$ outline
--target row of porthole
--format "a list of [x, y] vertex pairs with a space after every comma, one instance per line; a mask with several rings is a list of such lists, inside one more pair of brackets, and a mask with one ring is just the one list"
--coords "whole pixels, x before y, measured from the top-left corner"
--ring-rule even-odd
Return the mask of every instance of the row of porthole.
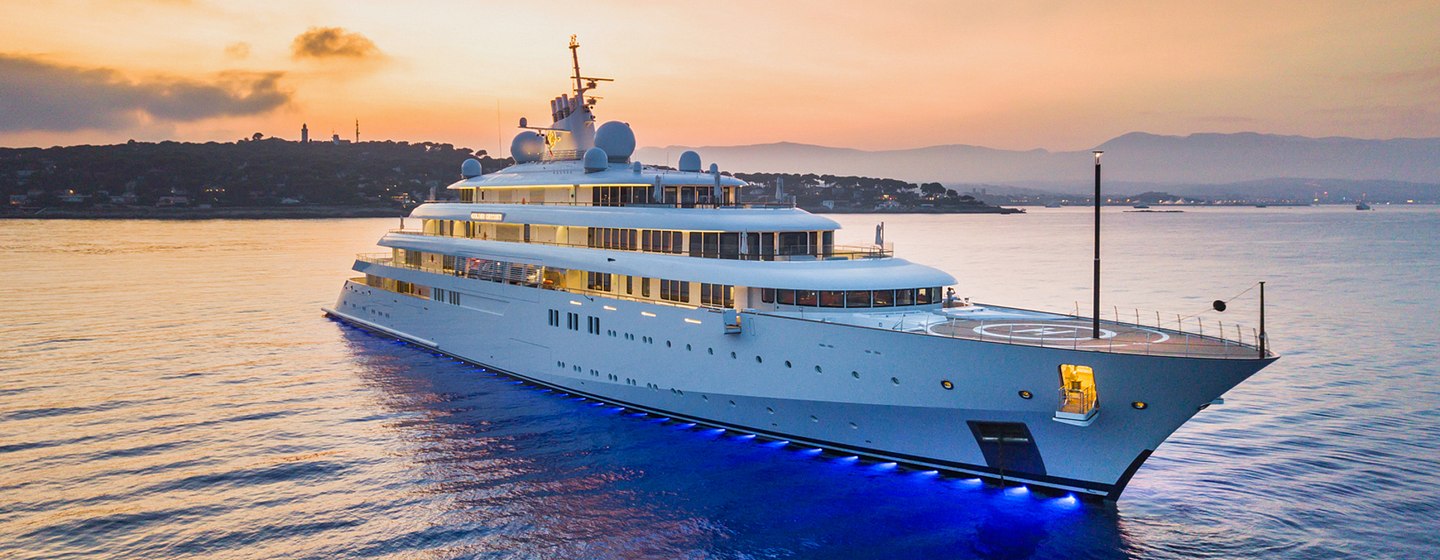
[[[900, 380], [896, 377], [892, 376], [890, 379], [893, 385], [900, 385]], [[852, 370], [851, 376], [856, 379], [860, 379], [861, 375], [858, 371]], [[823, 372], [823, 368], [819, 365], [814, 365], [814, 371], [818, 374]], [[793, 363], [786, 359], [784, 362], [786, 368], [793, 369]], [[756, 355], [754, 358], [756, 362], [763, 364], [763, 356]], [[733, 351], [729, 353], [732, 359], [738, 359], [737, 353]], [[709, 347], [706, 352], [712, 356], [715, 350]], [[692, 345], [687, 343], [685, 347], [687, 351], [692, 351]], [[666, 341], [667, 347], [671, 347], [671, 341]]]
[[357, 308], [372, 314], [385, 317], [390, 319], [390, 314], [385, 312], [381, 312], [348, 302], [347, 301], [347, 305]]

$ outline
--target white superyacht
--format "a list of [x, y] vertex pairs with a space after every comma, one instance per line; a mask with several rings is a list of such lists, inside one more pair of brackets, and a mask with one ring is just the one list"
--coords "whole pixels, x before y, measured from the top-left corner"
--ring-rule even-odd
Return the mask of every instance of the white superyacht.
[[463, 162], [461, 180], [449, 186], [460, 200], [419, 205], [409, 218], [421, 228], [391, 231], [378, 242], [390, 253], [361, 256], [328, 316], [572, 394], [676, 419], [917, 467], [1115, 499], [1153, 450], [1193, 415], [1275, 359], [1259, 337], [1248, 343], [1135, 322], [1103, 321], [1095, 334], [1091, 318], [963, 302], [942, 294], [956, 279], [944, 272], [896, 257], [880, 238], [867, 247], [836, 246], [837, 223], [786, 204], [738, 204], [739, 181], [703, 164], [695, 152], [682, 154], [676, 171], [631, 161], [636, 139], [625, 122], [596, 124], [592, 91], [602, 79], [582, 76], [572, 40], [573, 92], [551, 100], [552, 125], [527, 127], [512, 141], [513, 166], [485, 175], [476, 159]]

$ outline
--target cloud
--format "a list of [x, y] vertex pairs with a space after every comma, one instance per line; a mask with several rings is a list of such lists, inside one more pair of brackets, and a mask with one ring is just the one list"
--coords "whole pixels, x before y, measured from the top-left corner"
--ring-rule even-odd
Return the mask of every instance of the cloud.
[[358, 33], [347, 32], [341, 27], [313, 27], [296, 37], [292, 43], [292, 52], [295, 59], [311, 58], [320, 59], [328, 58], [369, 59], [382, 58], [383, 54], [370, 39]]
[[292, 94], [280, 87], [281, 73], [223, 72], [206, 81], [168, 77], [132, 80], [111, 69], [70, 67], [19, 56], [0, 54], [0, 107], [0, 131], [44, 130], [49, 131], [70, 131], [86, 129], [124, 129], [149, 121], [189, 122], [215, 117], [261, 114], [289, 103]]
[[251, 52], [251, 46], [245, 42], [237, 42], [226, 46], [224, 50], [226, 56], [233, 59], [242, 60], [248, 58]]

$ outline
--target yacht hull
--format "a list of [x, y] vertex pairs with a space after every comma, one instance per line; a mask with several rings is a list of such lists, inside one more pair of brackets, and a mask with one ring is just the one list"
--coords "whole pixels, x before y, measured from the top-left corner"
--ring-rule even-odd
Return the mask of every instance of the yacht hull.
[[[728, 332], [719, 312], [647, 302], [605, 298], [386, 267], [384, 275], [460, 293], [458, 304], [403, 295], [349, 281], [327, 315], [546, 386], [657, 414], [916, 466], [1115, 499], [1152, 451], [1194, 414], [1274, 359], [1211, 359], [1151, 356], [1005, 344], [826, 322], [822, 312], [806, 319], [742, 312], [740, 332]], [[1061, 363], [1093, 367], [1100, 406], [1087, 426], [1057, 420]]]

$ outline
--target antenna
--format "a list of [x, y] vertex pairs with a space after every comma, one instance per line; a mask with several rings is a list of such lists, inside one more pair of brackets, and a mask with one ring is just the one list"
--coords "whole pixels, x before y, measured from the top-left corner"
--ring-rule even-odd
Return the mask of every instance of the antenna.
[[575, 88], [577, 96], [583, 94], [584, 89], [581, 82], [582, 78], [579, 68], [578, 59], [578, 52], [579, 44], [577, 39], [577, 35], [571, 34], [570, 39], [569, 48], [572, 52], [572, 60], [574, 72]]
[[583, 76], [580, 72], [578, 60], [578, 52], [579, 44], [576, 35], [571, 35], [569, 47], [572, 52], [572, 61], [574, 74], [572, 78], [575, 80], [576, 106], [583, 108], [588, 105], [584, 98], [584, 92], [597, 88], [598, 82], [610, 82], [614, 79], [595, 77]]
[[360, 141], [360, 131], [358, 117], [355, 121], [355, 142], [357, 145]]

